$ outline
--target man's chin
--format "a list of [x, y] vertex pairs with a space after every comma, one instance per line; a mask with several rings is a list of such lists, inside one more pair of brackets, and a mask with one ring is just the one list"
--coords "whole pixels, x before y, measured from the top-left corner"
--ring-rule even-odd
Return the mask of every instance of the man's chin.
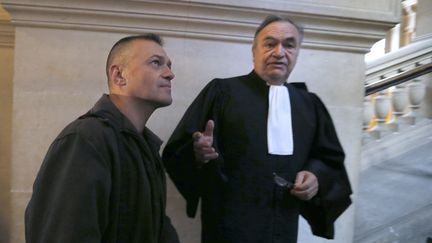
[[270, 79], [272, 83], [282, 84], [282, 83], [286, 82], [286, 81], [288, 77], [289, 76], [285, 73], [271, 73], [269, 76]]
[[166, 100], [159, 102], [159, 106], [157, 107], [164, 107], [168, 106], [172, 104], [172, 99], [168, 100]]

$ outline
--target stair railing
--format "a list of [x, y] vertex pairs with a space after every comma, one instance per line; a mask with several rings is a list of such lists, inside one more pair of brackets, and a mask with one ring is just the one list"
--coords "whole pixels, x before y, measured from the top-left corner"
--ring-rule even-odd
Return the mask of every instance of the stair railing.
[[366, 85], [365, 88], [365, 95], [363, 121], [363, 129], [374, 138], [378, 140], [387, 132], [400, 132], [401, 120], [406, 124], [414, 125], [418, 119], [418, 110], [426, 92], [425, 86], [418, 77], [432, 72], [432, 63], [426, 64], [417, 64], [414, 68]]

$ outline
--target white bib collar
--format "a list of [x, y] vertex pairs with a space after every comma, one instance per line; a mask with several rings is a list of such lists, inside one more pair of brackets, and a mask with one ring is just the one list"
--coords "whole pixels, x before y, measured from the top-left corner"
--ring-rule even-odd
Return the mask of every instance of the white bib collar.
[[283, 85], [269, 85], [269, 106], [268, 110], [267, 131], [267, 137], [268, 151], [270, 154], [281, 155], [293, 155], [293, 137], [292, 128], [291, 105], [289, 96], [289, 92], [287, 87]]

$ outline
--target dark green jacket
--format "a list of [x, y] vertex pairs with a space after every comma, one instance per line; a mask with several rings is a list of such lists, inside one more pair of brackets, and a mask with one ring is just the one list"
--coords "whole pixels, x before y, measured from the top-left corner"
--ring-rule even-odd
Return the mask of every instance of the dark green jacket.
[[147, 243], [168, 242], [178, 242], [178, 237], [168, 218], [165, 214], [166, 188], [164, 169], [158, 152], [161, 144], [161, 140], [147, 128], [143, 134], [139, 134], [128, 119], [119, 111], [105, 94], [88, 113], [69, 124], [60, 134], [51, 145], [34, 183], [33, 194], [25, 212], [26, 242], [31, 243], [56, 243], [125, 242], [143, 242]]

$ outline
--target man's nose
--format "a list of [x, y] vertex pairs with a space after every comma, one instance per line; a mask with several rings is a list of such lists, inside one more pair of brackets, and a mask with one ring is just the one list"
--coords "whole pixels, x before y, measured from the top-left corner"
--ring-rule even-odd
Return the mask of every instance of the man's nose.
[[279, 58], [284, 56], [284, 49], [282, 45], [283, 44], [279, 44], [277, 45], [276, 45], [273, 51], [273, 55], [276, 57], [280, 57]]
[[175, 76], [170, 67], [166, 66], [166, 69], [163, 74], [164, 78], [165, 78], [171, 81], [173, 79], [174, 79]]

